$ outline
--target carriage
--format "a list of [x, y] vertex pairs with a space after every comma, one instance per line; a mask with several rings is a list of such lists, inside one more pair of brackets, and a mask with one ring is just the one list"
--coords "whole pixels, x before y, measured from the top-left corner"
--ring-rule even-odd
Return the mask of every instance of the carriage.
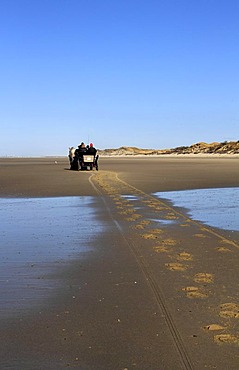
[[79, 171], [80, 170], [91, 170], [96, 169], [98, 172], [98, 160], [99, 156], [97, 155], [95, 155], [84, 153], [80, 156], [75, 155], [75, 150], [72, 146], [72, 148], [69, 148], [69, 155], [68, 155], [70, 163], [70, 169], [73, 170]]

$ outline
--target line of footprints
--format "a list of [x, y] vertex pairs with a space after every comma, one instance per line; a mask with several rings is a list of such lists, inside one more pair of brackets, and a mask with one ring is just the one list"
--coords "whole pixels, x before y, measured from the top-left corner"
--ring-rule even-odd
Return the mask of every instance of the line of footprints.
[[[144, 219], [142, 215], [138, 213], [133, 201], [135, 199], [140, 200], [143, 205], [150, 208], [155, 212], [163, 212], [165, 221], [176, 221], [181, 217], [166, 205], [142, 192], [129, 186], [125, 183], [119, 181], [112, 173], [103, 175], [97, 175], [96, 181], [103, 191], [109, 195], [113, 200], [118, 213], [123, 216], [125, 221], [132, 223], [131, 227], [136, 230], [139, 236], [144, 239], [154, 241], [153, 250], [157, 253], [166, 253], [170, 261], [164, 266], [171, 271], [182, 272], [192, 267], [194, 258], [193, 255], [184, 250], [175, 256], [173, 247], [178, 243], [174, 239], [165, 237], [164, 229], [152, 227], [154, 222], [148, 219]], [[235, 324], [234, 320], [239, 319], [239, 305], [232, 302], [227, 302], [220, 305], [217, 310], [219, 323], [208, 324], [202, 328], [206, 331], [214, 333], [213, 338], [214, 342], [218, 344], [230, 344], [239, 345], [239, 335], [230, 333], [230, 331]], [[192, 284], [181, 289], [189, 299], [207, 299], [211, 293], [207, 289], [208, 284], [212, 286], [214, 282], [214, 278], [213, 274], [206, 272], [195, 273], [192, 279]], [[217, 250], [222, 253], [231, 252], [229, 240], [221, 240]], [[181, 227], [190, 227], [190, 220], [185, 218], [180, 224]], [[203, 233], [206, 229], [201, 227], [202, 233], [195, 233], [194, 238], [203, 238], [207, 237]], [[127, 196], [121, 195], [126, 193]]]

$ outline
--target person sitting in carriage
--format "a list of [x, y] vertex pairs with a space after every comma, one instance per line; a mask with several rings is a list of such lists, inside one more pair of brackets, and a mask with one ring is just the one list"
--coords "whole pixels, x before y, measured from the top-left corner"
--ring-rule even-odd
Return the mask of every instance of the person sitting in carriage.
[[79, 146], [78, 144], [78, 149], [76, 149], [75, 154], [77, 160], [82, 160], [83, 156], [87, 151], [86, 147], [83, 141]]
[[87, 154], [95, 156], [94, 157], [94, 165], [96, 169], [97, 171], [98, 169], [98, 155], [95, 153], [97, 153], [97, 149], [94, 147], [93, 143], [90, 143], [88, 148], [87, 150]]
[[71, 169], [76, 170], [78, 170], [81, 163], [83, 159], [83, 155], [86, 154], [86, 148], [84, 143], [82, 141], [82, 143], [78, 145], [78, 147], [75, 151], [73, 161], [71, 163]]
[[91, 143], [90, 142], [89, 147], [87, 151], [87, 154], [93, 155], [95, 158], [97, 151], [96, 149], [93, 145], [93, 143]]

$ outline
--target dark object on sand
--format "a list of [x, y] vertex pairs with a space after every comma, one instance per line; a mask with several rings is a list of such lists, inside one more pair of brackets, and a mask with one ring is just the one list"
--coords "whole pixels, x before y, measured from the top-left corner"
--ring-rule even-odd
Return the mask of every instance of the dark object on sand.
[[79, 170], [92, 170], [95, 168], [98, 172], [98, 160], [99, 156], [97, 154], [96, 156], [88, 154], [83, 154], [82, 156], [78, 156], [76, 155], [71, 163], [71, 165], [70, 169], [78, 171]]

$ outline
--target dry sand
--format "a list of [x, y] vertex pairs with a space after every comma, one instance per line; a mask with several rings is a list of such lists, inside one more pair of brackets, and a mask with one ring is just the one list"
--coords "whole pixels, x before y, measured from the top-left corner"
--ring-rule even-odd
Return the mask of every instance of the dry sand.
[[[41, 311], [33, 309], [28, 314], [1, 320], [0, 369], [100, 369], [104, 370], [159, 369], [173, 370], [182, 369], [239, 369], [238, 347], [239, 343], [238, 315], [239, 309], [238, 282], [239, 240], [238, 233], [233, 234], [208, 227], [192, 220], [182, 211], [174, 208], [165, 202], [151, 196], [152, 192], [168, 190], [215, 187], [239, 187], [238, 158], [161, 158], [100, 158], [100, 172], [70, 172], [67, 160], [62, 158], [16, 159], [0, 159], [0, 194], [4, 197], [40, 197], [94, 195], [97, 199], [97, 217], [107, 225], [108, 231], [97, 236], [94, 245], [94, 250], [88, 258], [76, 260], [58, 273], [56, 278], [62, 282], [62, 287], [57, 289]], [[173, 222], [166, 225], [152, 221], [156, 218]], [[127, 198], [122, 198], [122, 194], [136, 196], [134, 202]]]

